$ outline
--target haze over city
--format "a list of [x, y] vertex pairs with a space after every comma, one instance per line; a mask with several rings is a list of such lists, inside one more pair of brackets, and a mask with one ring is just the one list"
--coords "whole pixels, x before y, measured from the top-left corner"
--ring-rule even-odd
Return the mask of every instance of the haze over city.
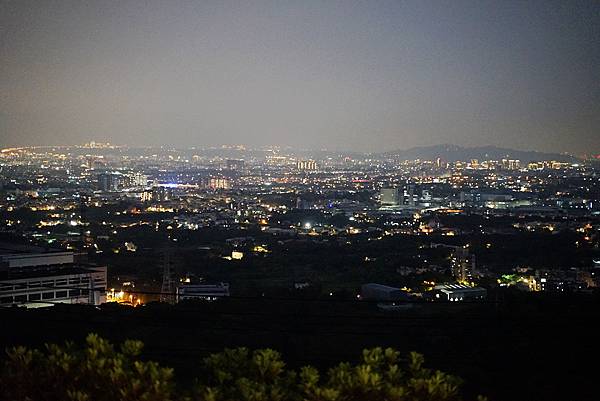
[[251, 146], [274, 145], [359, 151], [378, 151], [446, 143], [468, 146], [488, 145], [577, 154], [600, 151], [598, 124], [600, 120], [600, 39], [598, 2], [544, 1], [518, 2], [472, 1], [293, 2], [153, 1], [98, 2], [88, 1], [23, 1], [3, 1], [0, 5], [0, 116], [0, 146], [76, 144], [96, 140], [133, 146], [170, 145], [185, 147], [241, 143]]

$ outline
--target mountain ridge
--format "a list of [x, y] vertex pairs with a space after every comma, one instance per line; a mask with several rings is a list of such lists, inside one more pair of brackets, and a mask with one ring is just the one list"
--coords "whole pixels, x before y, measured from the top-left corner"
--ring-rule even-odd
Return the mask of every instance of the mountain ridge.
[[450, 144], [442, 144], [428, 146], [414, 147], [407, 149], [376, 153], [374, 156], [385, 159], [416, 160], [414, 159], [434, 160], [438, 158], [448, 162], [471, 160], [469, 159], [488, 160], [515, 159], [524, 162], [528, 162], [546, 160], [552, 160], [564, 162], [573, 162], [581, 160], [575, 156], [568, 154], [535, 151], [531, 150], [519, 150], [499, 147], [491, 145], [471, 147], [466, 147]]

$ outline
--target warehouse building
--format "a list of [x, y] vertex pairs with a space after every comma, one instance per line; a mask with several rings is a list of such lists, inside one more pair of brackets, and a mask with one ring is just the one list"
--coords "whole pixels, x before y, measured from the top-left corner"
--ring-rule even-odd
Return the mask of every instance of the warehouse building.
[[435, 286], [435, 299], [455, 302], [484, 300], [487, 296], [487, 290], [480, 287], [472, 287], [460, 284], [446, 284], [442, 285]]
[[361, 299], [365, 300], [374, 301], [388, 302], [401, 301], [408, 300], [408, 293], [398, 288], [383, 285], [374, 283], [370, 283], [362, 285], [361, 290]]

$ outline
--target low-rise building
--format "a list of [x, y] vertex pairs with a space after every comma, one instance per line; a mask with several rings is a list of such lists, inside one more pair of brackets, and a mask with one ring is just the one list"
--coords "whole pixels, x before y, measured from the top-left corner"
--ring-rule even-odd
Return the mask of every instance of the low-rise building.
[[487, 295], [487, 290], [480, 287], [472, 287], [460, 284], [446, 284], [442, 285], [439, 285], [434, 288], [436, 299], [448, 301], [473, 301], [486, 299]]
[[361, 290], [361, 299], [373, 301], [384, 301], [388, 302], [408, 300], [408, 293], [399, 288], [373, 283], [369, 283], [362, 285]]
[[188, 300], [205, 300], [212, 301], [222, 297], [226, 297], [230, 295], [228, 283], [210, 284], [189, 284], [187, 283], [176, 288], [176, 296], [177, 302]]

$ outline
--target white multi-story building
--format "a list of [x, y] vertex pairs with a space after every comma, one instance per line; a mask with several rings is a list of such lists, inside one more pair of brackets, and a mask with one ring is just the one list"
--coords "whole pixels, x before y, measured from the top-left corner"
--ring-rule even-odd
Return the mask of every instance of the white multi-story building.
[[148, 184], [148, 178], [146, 175], [139, 172], [137, 172], [130, 175], [130, 184], [132, 187], [143, 188], [147, 186]]
[[106, 302], [107, 268], [87, 264], [75, 263], [73, 252], [30, 252], [8, 253], [0, 251], [0, 306], [13, 306], [38, 307], [49, 306], [59, 303], [72, 303], [97, 305]]

